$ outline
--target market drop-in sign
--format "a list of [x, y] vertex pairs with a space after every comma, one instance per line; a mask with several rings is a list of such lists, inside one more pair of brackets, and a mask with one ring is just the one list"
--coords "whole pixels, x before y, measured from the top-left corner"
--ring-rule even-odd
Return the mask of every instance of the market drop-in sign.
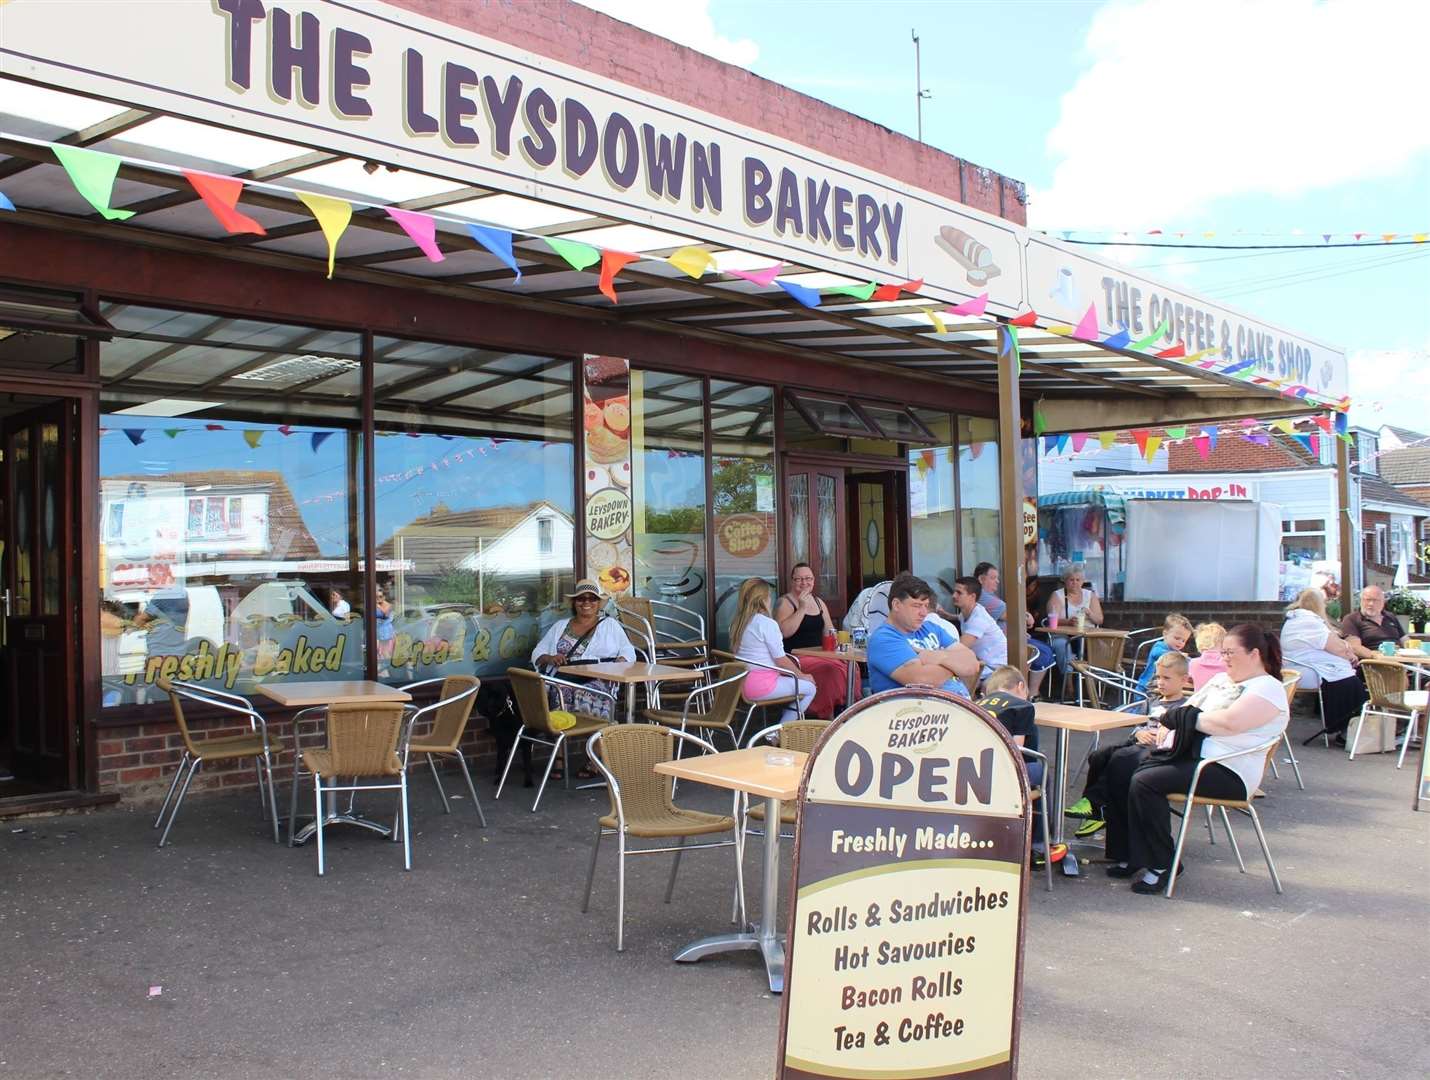
[[801, 795], [779, 1063], [782, 1080], [1011, 1077], [1015, 1075], [1030, 818], [1026, 774], [1016, 747], [994, 719], [962, 698], [930, 689], [901, 689], [874, 696], [842, 715], [827, 731], [807, 763]]

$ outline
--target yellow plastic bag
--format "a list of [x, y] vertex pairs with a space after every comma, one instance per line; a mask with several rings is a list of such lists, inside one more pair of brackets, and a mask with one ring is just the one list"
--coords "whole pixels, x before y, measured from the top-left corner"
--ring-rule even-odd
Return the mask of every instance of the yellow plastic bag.
[[576, 716], [571, 712], [564, 710], [551, 710], [549, 714], [551, 726], [558, 731], [563, 731], [575, 726], [577, 722]]

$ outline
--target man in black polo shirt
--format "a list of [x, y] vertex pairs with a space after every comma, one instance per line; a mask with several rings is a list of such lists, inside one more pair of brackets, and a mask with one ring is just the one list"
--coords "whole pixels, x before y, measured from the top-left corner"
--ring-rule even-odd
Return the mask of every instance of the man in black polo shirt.
[[1379, 656], [1379, 646], [1385, 642], [1398, 644], [1406, 634], [1396, 616], [1385, 611], [1386, 597], [1381, 587], [1371, 585], [1362, 589], [1359, 598], [1360, 610], [1347, 615], [1341, 622], [1341, 631], [1357, 658], [1373, 658]]

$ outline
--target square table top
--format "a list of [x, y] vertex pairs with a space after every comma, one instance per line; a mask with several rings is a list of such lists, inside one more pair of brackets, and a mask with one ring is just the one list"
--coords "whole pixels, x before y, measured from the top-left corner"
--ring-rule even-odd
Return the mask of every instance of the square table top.
[[[657, 763], [653, 768], [657, 773], [768, 798], [792, 800], [797, 797], [799, 785], [808, 754], [797, 751], [779, 751], [774, 747], [754, 747]], [[771, 752], [783, 752], [793, 756], [794, 762], [789, 765], [772, 765], [766, 762], [765, 755]]]
[[867, 650], [852, 647], [842, 650], [830, 651], [820, 647], [803, 647], [790, 650], [793, 655], [863, 663], [867, 663]]
[[1430, 691], [1421, 690], [1392, 693], [1387, 695], [1391, 703], [1412, 711], [1423, 711], [1430, 707]]
[[311, 680], [260, 684], [256, 689], [258, 693], [270, 698], [282, 706], [299, 708], [337, 704], [369, 702], [410, 702], [412, 697], [408, 692], [380, 682], [361, 680]]
[[1420, 649], [1400, 649], [1394, 654], [1383, 658], [1411, 664], [1430, 664], [1430, 654]]
[[556, 670], [562, 675], [591, 677], [619, 683], [638, 683], [672, 681], [696, 681], [702, 678], [704, 673], [686, 667], [638, 661], [630, 662], [615, 661], [592, 664], [563, 665]]
[[1036, 702], [1035, 707], [1036, 721], [1039, 725], [1089, 733], [1134, 726], [1147, 722], [1148, 718], [1144, 715], [1081, 707], [1048, 702]]

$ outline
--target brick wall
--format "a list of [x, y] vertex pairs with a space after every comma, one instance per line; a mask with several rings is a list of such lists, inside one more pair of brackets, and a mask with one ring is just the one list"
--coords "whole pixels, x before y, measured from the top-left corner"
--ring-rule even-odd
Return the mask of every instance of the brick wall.
[[786, 139], [1021, 224], [1026, 224], [1025, 192], [1022, 183], [960, 159], [796, 91], [567, 0], [391, 0], [397, 6], [518, 47]]
[[1184, 615], [1195, 625], [1213, 620], [1227, 627], [1244, 622], [1250, 622], [1268, 630], [1279, 631], [1284, 621], [1285, 604], [1279, 601], [1249, 602], [1206, 601], [1202, 602], [1117, 602], [1103, 600], [1103, 606], [1106, 627], [1114, 629], [1129, 630], [1152, 626], [1161, 626], [1167, 614], [1174, 612]]
[[[141, 724], [101, 729], [98, 742], [99, 787], [104, 793], [119, 793], [124, 800], [148, 801], [162, 798], [183, 753], [183, 741], [174, 723], [168, 717]], [[205, 765], [195, 777], [189, 793], [257, 787], [252, 759], [239, 759]], [[496, 746], [484, 719], [474, 716], [461, 743], [476, 783], [495, 768]], [[279, 786], [280, 811], [287, 797], [293, 759], [291, 716], [265, 715], [271, 740], [280, 748], [274, 763], [275, 783]], [[206, 738], [247, 734], [248, 726], [199, 719], [189, 723], [196, 743]], [[303, 749], [318, 748], [323, 744], [321, 723], [306, 717], [300, 728]]]

